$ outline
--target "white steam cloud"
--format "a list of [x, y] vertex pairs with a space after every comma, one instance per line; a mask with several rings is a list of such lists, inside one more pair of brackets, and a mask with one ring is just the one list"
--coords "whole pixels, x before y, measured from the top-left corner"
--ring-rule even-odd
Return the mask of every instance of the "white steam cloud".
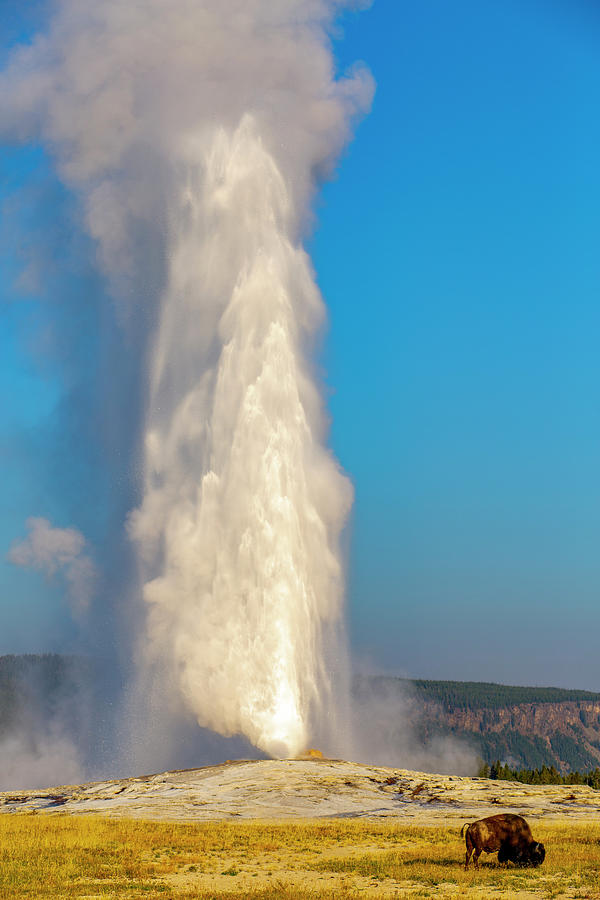
[[[139, 653], [143, 672], [165, 667], [199, 724], [227, 735], [241, 733], [270, 755], [293, 754], [334, 728], [331, 667], [344, 655], [337, 637], [344, 607], [339, 539], [351, 502], [351, 487], [325, 446], [326, 420], [309, 359], [325, 311], [301, 240], [309, 224], [311, 195], [349, 138], [353, 118], [368, 108], [374, 86], [361, 66], [336, 81], [327, 32], [343, 2], [317, 0], [59, 0], [48, 33], [17, 53], [0, 80], [0, 126], [6, 135], [42, 139], [51, 149], [62, 177], [82, 198], [87, 229], [97, 242], [99, 257], [129, 330], [154, 315], [153, 335], [146, 348], [147, 394], [142, 438], [143, 497], [130, 518], [147, 612]], [[146, 235], [165, 266], [156, 304], [144, 282]]]
[[82, 782], [85, 775], [75, 743], [58, 732], [31, 736], [12, 734], [0, 740], [0, 791], [28, 788], [43, 788], [55, 785], [72, 784]]
[[426, 721], [428, 712], [425, 705], [408, 682], [400, 683], [397, 679], [368, 676], [360, 676], [354, 681], [353, 702], [353, 715], [355, 723], [353, 734], [353, 758], [366, 763], [399, 767], [429, 772], [466, 775], [474, 775], [478, 770], [479, 762], [476, 750], [460, 737], [442, 733], [426, 738], [420, 733]]
[[31, 517], [25, 522], [29, 532], [26, 538], [13, 544], [8, 553], [8, 560], [15, 565], [35, 569], [50, 577], [61, 575], [67, 584], [68, 594], [73, 610], [77, 615], [87, 609], [93, 592], [96, 575], [94, 564], [86, 552], [86, 539], [76, 528], [55, 528], [47, 519]]

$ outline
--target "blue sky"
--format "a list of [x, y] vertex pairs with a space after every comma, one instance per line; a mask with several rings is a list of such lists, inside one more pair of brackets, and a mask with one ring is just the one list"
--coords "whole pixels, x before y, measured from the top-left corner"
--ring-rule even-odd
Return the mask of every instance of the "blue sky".
[[338, 51], [343, 62], [362, 57], [369, 63], [378, 85], [372, 114], [362, 123], [334, 182], [325, 189], [312, 253], [332, 318], [325, 363], [332, 391], [333, 443], [356, 488], [349, 586], [353, 643], [367, 661], [414, 676], [485, 679], [600, 687], [597, 657], [600, 512], [598, 385], [600, 170], [597, 163], [600, 19], [590, 4], [540, 3], [522, 0], [399, 3], [378, 1], [369, 12], [348, 20]]
[[[335, 45], [340, 69], [362, 58], [378, 82], [374, 105], [317, 203], [317, 227], [309, 247], [331, 317], [322, 359], [329, 391], [333, 449], [354, 482], [356, 499], [349, 542], [349, 629], [354, 653], [364, 666], [412, 676], [562, 685], [600, 690], [597, 638], [600, 624], [599, 327], [600, 121], [597, 105], [600, 89], [600, 17], [591, 3], [527, 0], [377, 0], [370, 10], [345, 16]], [[4, 224], [0, 262], [0, 440], [4, 477], [0, 483], [0, 544], [7, 549], [29, 515], [46, 515], [62, 526], [73, 524], [46, 471], [44, 436], [57, 415], [65, 391], [64, 372], [38, 350], [44, 341], [43, 302], [34, 286], [24, 296], [13, 288], [22, 250]], [[1, 564], [3, 607], [0, 652], [63, 648], [74, 637], [58, 590], [39, 576]], [[40, 149], [1, 148], [1, 196], [11, 198], [21, 183], [33, 192], [48, 168]], [[5, 45], [27, 34], [32, 24], [15, 15], [2, 35]], [[11, 213], [27, 224], [26, 208]], [[58, 206], [67, 203], [55, 184]]]

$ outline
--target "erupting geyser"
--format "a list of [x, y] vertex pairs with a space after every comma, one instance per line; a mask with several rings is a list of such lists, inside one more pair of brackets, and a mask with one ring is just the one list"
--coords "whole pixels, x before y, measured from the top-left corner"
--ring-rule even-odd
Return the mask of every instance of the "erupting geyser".
[[[290, 242], [296, 226], [290, 192], [253, 119], [247, 115], [232, 135], [220, 129], [188, 145], [189, 156], [172, 212], [169, 280], [150, 363], [151, 390], [146, 437], [144, 501], [133, 519], [133, 534], [150, 562], [161, 555], [159, 573], [145, 584], [151, 638], [175, 660], [182, 691], [201, 724], [225, 734], [244, 733], [259, 747], [274, 755], [296, 753], [307, 745], [310, 719], [327, 701], [330, 689], [324, 665], [324, 629], [336, 622], [341, 612], [341, 576], [336, 543], [349, 503], [349, 487], [323, 446], [320, 404], [303, 358], [302, 344], [321, 319], [321, 305], [304, 251]], [[207, 337], [213, 345], [214, 364], [207, 362]]]
[[[128, 524], [138, 552], [146, 612], [141, 665], [161, 659], [200, 724], [226, 735], [241, 733], [271, 755], [295, 754], [305, 747], [330, 714], [331, 684], [327, 669], [344, 604], [338, 541], [351, 500], [351, 489], [326, 447], [322, 404], [309, 364], [311, 341], [323, 318], [323, 307], [302, 242], [314, 186], [328, 170], [348, 137], [351, 117], [368, 106], [372, 90], [369, 76], [362, 69], [335, 81], [327, 30], [342, 2], [316, 0], [59, 0], [48, 34], [17, 54], [1, 82], [4, 121], [11, 130], [47, 139], [65, 181], [82, 196], [88, 229], [98, 244], [100, 260], [123, 310], [124, 327], [135, 329], [137, 316], [155, 316], [139, 372], [148, 385], [142, 431], [142, 497]], [[148, 289], [149, 256], [165, 260], [158, 288]]]

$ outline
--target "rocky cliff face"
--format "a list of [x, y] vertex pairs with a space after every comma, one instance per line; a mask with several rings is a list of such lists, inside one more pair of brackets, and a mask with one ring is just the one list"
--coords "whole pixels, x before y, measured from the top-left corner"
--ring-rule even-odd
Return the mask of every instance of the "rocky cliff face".
[[411, 703], [416, 727], [425, 741], [438, 734], [452, 734], [465, 740], [475, 747], [483, 760], [490, 763], [498, 759], [514, 767], [534, 768], [543, 765], [554, 765], [561, 772], [573, 770], [586, 771], [600, 765], [600, 701], [525, 703], [496, 708], [449, 707], [443, 704], [417, 697]]
[[498, 732], [508, 727], [524, 733], [550, 736], [556, 732], [569, 733], [573, 730], [582, 731], [592, 740], [597, 740], [600, 736], [600, 703], [581, 701], [581, 702], [526, 704], [491, 710], [485, 709], [455, 709], [444, 712], [448, 727], [474, 732]]

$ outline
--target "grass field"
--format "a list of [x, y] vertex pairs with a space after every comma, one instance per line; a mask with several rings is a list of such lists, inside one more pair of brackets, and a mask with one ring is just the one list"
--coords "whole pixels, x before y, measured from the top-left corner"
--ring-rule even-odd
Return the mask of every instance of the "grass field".
[[231, 897], [304, 899], [309, 898], [400, 897], [534, 898], [600, 898], [600, 825], [532, 823], [534, 836], [545, 843], [547, 854], [543, 867], [531, 870], [498, 865], [494, 856], [483, 857], [480, 872], [463, 870], [464, 846], [455, 828], [417, 827], [361, 821], [332, 821], [285, 824], [226, 823], [174, 824], [84, 816], [0, 815], [0, 898], [7, 898], [149, 898], [218, 898]]

